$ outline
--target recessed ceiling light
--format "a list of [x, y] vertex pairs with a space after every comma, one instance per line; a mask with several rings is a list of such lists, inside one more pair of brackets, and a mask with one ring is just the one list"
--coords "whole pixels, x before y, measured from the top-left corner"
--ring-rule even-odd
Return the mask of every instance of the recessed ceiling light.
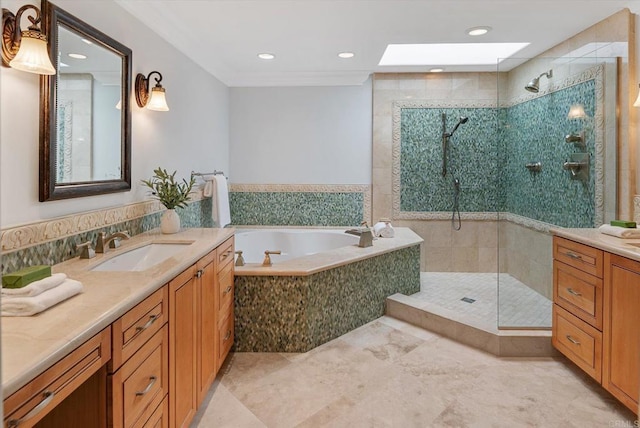
[[530, 44], [528, 43], [450, 43], [448, 44], [392, 44], [388, 45], [378, 65], [383, 66], [414, 66], [459, 65], [494, 65], [513, 55]]
[[488, 26], [476, 26], [478, 27], [473, 27], [466, 30], [467, 34], [471, 36], [478, 36], [487, 34], [488, 32], [492, 30], [492, 28]]
[[353, 58], [356, 55], [352, 52], [340, 52], [339, 54], [338, 52], [338, 57], [345, 59]]
[[80, 39], [85, 43], [89, 45], [90, 45], [94, 44], [89, 40], [84, 38]]
[[75, 59], [86, 59], [87, 57], [85, 55], [74, 53], [69, 53], [68, 56]]
[[429, 71], [433, 73], [439, 73], [444, 71], [444, 68], [431, 68]]
[[270, 53], [260, 53], [256, 56], [258, 56], [258, 58], [265, 60], [271, 60], [275, 59], [275, 55]]

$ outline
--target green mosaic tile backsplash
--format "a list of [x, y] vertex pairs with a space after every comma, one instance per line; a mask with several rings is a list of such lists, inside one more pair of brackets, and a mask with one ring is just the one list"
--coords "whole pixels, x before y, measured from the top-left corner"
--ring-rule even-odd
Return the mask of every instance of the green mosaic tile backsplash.
[[312, 226], [352, 226], [359, 225], [363, 218], [364, 195], [360, 192], [230, 192], [230, 204], [232, 224], [237, 225], [264, 225], [268, 226], [279, 225]]

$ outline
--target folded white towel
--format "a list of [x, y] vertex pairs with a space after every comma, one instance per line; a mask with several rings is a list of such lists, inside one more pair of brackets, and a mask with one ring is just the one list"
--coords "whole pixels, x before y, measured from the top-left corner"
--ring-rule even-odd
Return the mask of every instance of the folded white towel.
[[36, 296], [32, 297], [17, 297], [9, 299], [1, 299], [0, 304], [2, 316], [31, 316], [43, 311], [83, 291], [83, 285], [78, 281], [70, 279], [66, 279], [63, 283], [53, 288], [43, 292]]
[[212, 217], [217, 227], [222, 228], [231, 223], [230, 213], [229, 196], [228, 191], [227, 180], [225, 176], [220, 174], [214, 176], [215, 183], [214, 190], [214, 196], [212, 199], [213, 206], [212, 207]]
[[43, 292], [58, 286], [64, 282], [67, 278], [66, 274], [62, 273], [57, 273], [41, 280], [35, 281], [22, 288], [2, 288], [1, 292], [2, 296], [2, 299], [7, 299], [21, 297], [31, 297], [39, 295]]
[[599, 227], [599, 231], [604, 234], [615, 236], [619, 238], [640, 238], [640, 229], [636, 228], [627, 228], [605, 224], [604, 224]]

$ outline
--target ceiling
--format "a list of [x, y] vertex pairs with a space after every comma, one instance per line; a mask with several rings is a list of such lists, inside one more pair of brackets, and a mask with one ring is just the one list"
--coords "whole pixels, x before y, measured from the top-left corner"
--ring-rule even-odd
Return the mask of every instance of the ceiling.
[[[254, 86], [339, 85], [362, 84], [372, 72], [423, 72], [438, 64], [423, 67], [409, 66], [399, 67], [377, 66], [388, 43], [428, 43], [529, 42], [529, 46], [517, 53], [517, 57], [528, 58], [533, 57], [626, 7], [640, 14], [640, 0], [326, 0], [115, 0], [123, 7], [189, 57], [228, 86]], [[448, 67], [444, 64], [446, 71], [496, 71], [496, 65]], [[493, 30], [484, 36], [470, 37], [465, 30], [476, 26], [490, 26]], [[263, 52], [276, 54], [275, 60], [260, 60], [256, 55]], [[353, 59], [340, 59], [337, 54], [344, 51], [355, 52]]]

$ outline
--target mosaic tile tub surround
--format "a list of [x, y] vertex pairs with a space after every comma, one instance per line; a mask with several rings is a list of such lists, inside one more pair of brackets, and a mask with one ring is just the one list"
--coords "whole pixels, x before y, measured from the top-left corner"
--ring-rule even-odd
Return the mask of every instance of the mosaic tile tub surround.
[[[496, 212], [515, 214], [513, 218], [526, 218], [536, 222], [567, 227], [593, 227], [603, 221], [603, 93], [603, 67], [598, 66], [566, 79], [544, 93], [524, 95], [500, 108], [488, 102], [470, 101], [426, 100], [399, 101], [394, 104], [393, 131], [393, 218], [408, 219], [444, 219], [451, 216], [454, 190], [453, 179], [458, 177], [461, 189], [459, 206], [464, 218], [481, 220], [495, 217]], [[589, 181], [572, 180], [569, 172], [561, 168], [572, 152], [586, 151], [591, 155]], [[468, 123], [461, 125], [449, 141], [448, 174], [442, 178], [442, 113], [447, 117], [446, 128], [449, 132], [461, 116], [469, 117]], [[586, 133], [587, 146], [584, 150], [564, 142], [564, 135], [582, 130]], [[568, 119], [567, 113], [574, 104], [582, 104], [588, 117], [582, 120]], [[534, 174], [525, 168], [526, 162], [542, 162], [542, 170]]]
[[384, 315], [386, 297], [396, 293], [410, 295], [420, 290], [420, 245], [415, 245], [307, 276], [235, 276], [235, 351], [240, 352], [305, 352]]
[[304, 226], [353, 226], [358, 225], [364, 220], [371, 221], [368, 217], [371, 204], [371, 196], [370, 186], [366, 185], [259, 185], [233, 184], [230, 188], [230, 206], [233, 225], [251, 225], [272, 226], [281, 225]]

